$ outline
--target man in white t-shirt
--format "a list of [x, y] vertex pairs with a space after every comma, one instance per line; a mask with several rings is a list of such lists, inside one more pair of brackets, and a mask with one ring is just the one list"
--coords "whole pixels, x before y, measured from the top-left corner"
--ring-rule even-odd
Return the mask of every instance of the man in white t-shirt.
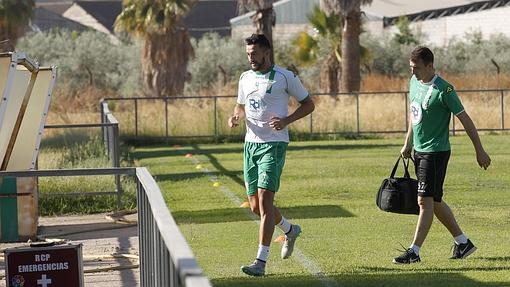
[[[279, 188], [281, 173], [283, 169], [289, 137], [287, 126], [291, 123], [311, 113], [315, 107], [311, 97], [295, 74], [272, 63], [270, 57], [271, 46], [268, 40], [264, 35], [254, 34], [245, 40], [247, 57], [251, 68], [240, 76], [237, 103], [234, 110], [234, 114], [229, 118], [228, 123], [231, 128], [238, 126], [240, 119], [245, 118], [247, 131], [245, 136], [244, 155], [244, 179], [251, 210], [261, 218], [259, 233], [259, 246], [256, 259], [252, 264], [240, 267], [244, 273], [254, 276], [263, 276], [275, 225], [279, 227], [285, 234], [285, 239], [281, 252], [281, 256], [284, 260], [291, 255], [293, 250], [295, 241], [301, 232], [300, 226], [292, 224], [282, 216], [280, 212], [274, 205], [274, 197]], [[288, 104], [291, 95], [301, 104], [292, 114], [288, 115]]]

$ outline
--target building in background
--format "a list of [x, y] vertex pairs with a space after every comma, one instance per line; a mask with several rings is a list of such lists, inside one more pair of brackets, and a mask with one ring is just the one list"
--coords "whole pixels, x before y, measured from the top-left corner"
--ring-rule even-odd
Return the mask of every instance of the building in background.
[[[32, 29], [38, 31], [45, 31], [55, 27], [81, 31], [88, 29], [93, 29], [106, 34], [115, 41], [116, 39], [114, 28], [115, 19], [122, 11], [122, 0], [86, 0], [80, 1], [58, 0], [36, 0], [36, 12], [33, 22]], [[215, 32], [223, 36], [229, 36], [231, 32], [229, 20], [236, 15], [237, 7], [237, 0], [199, 0], [186, 17], [185, 16], [184, 22], [188, 29], [191, 36], [197, 38], [208, 32]]]
[[[486, 1], [464, 0], [394, 0], [390, 1], [380, 0], [373, 0], [372, 4], [362, 7], [365, 19], [364, 30], [374, 35], [390, 36], [398, 31], [394, 24], [400, 16], [407, 16], [410, 21], [410, 26], [414, 31], [419, 30], [427, 36], [427, 43], [441, 45], [453, 37], [463, 37], [467, 31], [480, 31], [485, 38], [494, 33], [501, 33], [510, 36], [510, 0], [496, 0]], [[307, 18], [315, 5], [319, 5], [319, 0], [283, 0], [275, 3], [274, 8], [276, 16], [276, 24], [273, 30], [273, 37], [280, 39], [293, 39], [300, 31], [307, 31], [310, 35], [315, 34]], [[251, 18], [253, 12], [230, 19], [233, 37], [246, 37], [255, 31]]]

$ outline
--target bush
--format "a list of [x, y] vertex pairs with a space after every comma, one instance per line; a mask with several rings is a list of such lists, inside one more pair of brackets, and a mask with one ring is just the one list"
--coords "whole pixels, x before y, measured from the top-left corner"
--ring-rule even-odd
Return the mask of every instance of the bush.
[[92, 31], [87, 31], [80, 33], [57, 29], [49, 32], [31, 33], [20, 39], [16, 49], [24, 52], [44, 66], [54, 65], [58, 66], [59, 83], [74, 89], [80, 89], [87, 87], [103, 88], [117, 91], [122, 94], [128, 95], [138, 92], [141, 88], [141, 64], [140, 57], [141, 44], [127, 41], [115, 44], [103, 33]]
[[445, 46], [436, 48], [435, 51], [438, 58], [438, 67], [443, 71], [454, 73], [473, 73], [477, 72], [486, 73], [492, 73], [496, 72], [496, 67], [492, 61], [496, 62], [499, 66], [502, 72], [508, 72], [510, 69], [510, 54], [507, 52], [510, 48], [510, 38], [500, 34], [493, 34], [487, 39], [483, 39], [482, 33], [476, 32], [467, 33], [464, 40], [456, 38], [451, 39]]
[[207, 33], [200, 40], [192, 39], [192, 43], [195, 53], [195, 58], [189, 62], [188, 69], [192, 76], [192, 80], [186, 84], [186, 92], [190, 94], [198, 94], [202, 90], [210, 88], [219, 82], [226, 83], [233, 82], [237, 82], [242, 72], [248, 68], [244, 45], [240, 39], [222, 38], [216, 33]]
[[[498, 64], [502, 72], [506, 72], [510, 70], [510, 54], [507, 52], [510, 48], [510, 38], [500, 34], [494, 34], [485, 40], [480, 32], [472, 32], [466, 34], [464, 38], [453, 38], [445, 46], [428, 46], [434, 51], [435, 57], [435, 66], [437, 70], [446, 73], [496, 73], [496, 67], [493, 63], [492, 60]], [[408, 61], [410, 53], [416, 44], [401, 44], [393, 38], [387, 37], [376, 37], [366, 33], [362, 38], [362, 44], [369, 49], [371, 56], [371, 61], [370, 65], [372, 72], [389, 75], [407, 75], [409, 72], [409, 65]], [[425, 43], [422, 36], [417, 43]]]

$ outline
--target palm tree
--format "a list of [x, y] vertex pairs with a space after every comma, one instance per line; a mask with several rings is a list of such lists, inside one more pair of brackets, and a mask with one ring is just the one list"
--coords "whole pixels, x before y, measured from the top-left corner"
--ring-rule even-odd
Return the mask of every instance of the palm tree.
[[18, 39], [24, 33], [26, 28], [29, 24], [33, 14], [34, 2], [33, 0], [2, 0], [0, 3], [0, 42], [2, 47], [1, 51], [13, 51]]
[[309, 16], [308, 14], [308, 19], [320, 39], [311, 36], [305, 32], [301, 32], [293, 42], [295, 49], [293, 56], [294, 59], [299, 65], [304, 66], [315, 63], [318, 58], [320, 46], [319, 41], [321, 39], [325, 40], [328, 44], [329, 52], [325, 61], [323, 62], [320, 75], [320, 88], [322, 92], [326, 92], [332, 94], [338, 93], [339, 89], [339, 81], [341, 74], [340, 64], [341, 58], [341, 16], [336, 14], [327, 15], [316, 5]]
[[185, 82], [191, 78], [187, 72], [188, 61], [193, 55], [193, 50], [187, 30], [183, 24], [183, 18], [195, 2], [195, 0], [124, 0], [122, 13], [117, 17], [115, 25], [117, 30], [124, 30], [132, 34], [143, 37], [144, 43], [142, 58], [142, 74], [144, 83], [146, 87], [146, 92], [156, 96], [174, 96], [182, 94]]
[[[238, 0], [238, 14], [241, 15], [246, 13], [250, 11], [255, 11], [255, 13], [252, 17], [252, 20], [256, 29], [256, 34], [264, 34], [268, 39], [273, 47], [272, 34], [272, 28], [275, 24], [275, 14], [273, 8], [273, 4], [274, 0]], [[274, 61], [274, 54], [271, 50], [271, 60]]]
[[342, 68], [341, 90], [345, 92], [359, 91], [360, 89], [361, 78], [360, 71], [360, 57], [361, 51], [359, 37], [361, 30], [362, 23], [361, 18], [361, 5], [371, 4], [372, 0], [321, 0], [321, 7], [327, 14], [336, 13], [341, 13], [343, 21], [342, 36], [341, 54], [343, 58], [341, 62]]

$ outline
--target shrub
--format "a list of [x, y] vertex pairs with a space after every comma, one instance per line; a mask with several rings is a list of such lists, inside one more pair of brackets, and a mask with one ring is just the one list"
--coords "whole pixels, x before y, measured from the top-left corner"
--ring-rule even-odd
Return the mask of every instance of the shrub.
[[20, 39], [16, 49], [24, 52], [44, 66], [53, 65], [58, 66], [59, 84], [68, 86], [72, 89], [81, 89], [85, 87], [94, 87], [115, 90], [122, 94], [133, 94], [140, 90], [141, 84], [141, 67], [140, 56], [141, 45], [135, 42], [125, 41], [115, 45], [104, 33], [93, 31], [87, 31], [80, 33], [56, 29], [48, 32], [32, 33]]

